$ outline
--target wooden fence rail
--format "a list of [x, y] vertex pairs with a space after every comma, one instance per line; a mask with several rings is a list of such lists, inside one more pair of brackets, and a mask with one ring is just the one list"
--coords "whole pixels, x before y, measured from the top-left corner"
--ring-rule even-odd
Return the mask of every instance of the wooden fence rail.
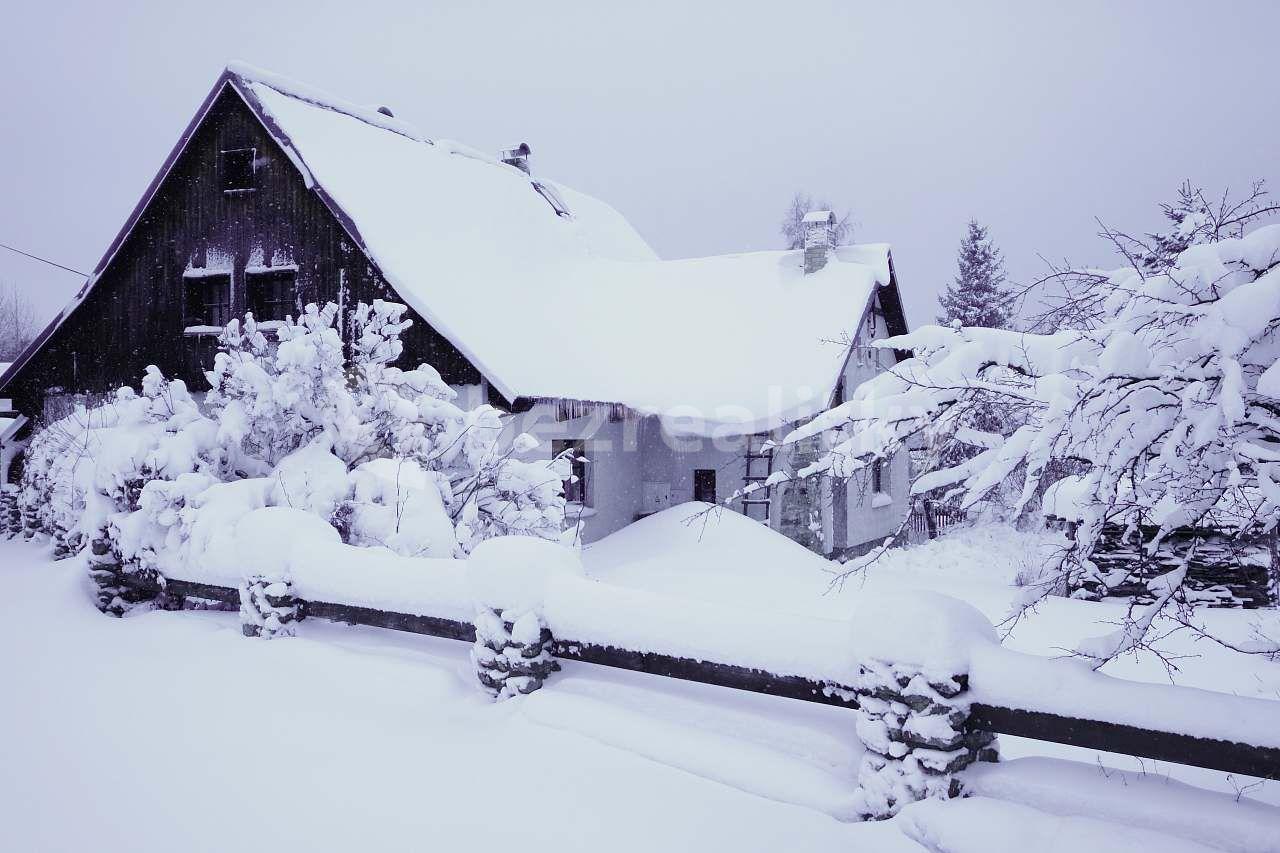
[[[1280, 781], [1280, 749], [1202, 737], [1099, 720], [1074, 718], [1035, 710], [976, 703], [970, 707], [969, 729], [1016, 736]], [[777, 674], [731, 664], [628, 649], [557, 637], [551, 650], [554, 657], [751, 692], [847, 708], [859, 707], [852, 688], [798, 676]], [[451, 619], [394, 612], [333, 602], [305, 601], [300, 603], [301, 616], [471, 642], [477, 637], [473, 624]], [[236, 605], [240, 602], [239, 590], [228, 587], [171, 579], [165, 585], [169, 594]], [[123, 581], [143, 593], [159, 593], [158, 582], [126, 574]]]

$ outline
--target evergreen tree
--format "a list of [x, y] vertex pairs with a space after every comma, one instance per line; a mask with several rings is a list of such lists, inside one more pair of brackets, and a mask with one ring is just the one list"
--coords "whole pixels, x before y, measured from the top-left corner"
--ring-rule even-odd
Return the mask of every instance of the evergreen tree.
[[1005, 328], [1009, 323], [1008, 292], [1004, 287], [1005, 278], [1002, 256], [990, 238], [987, 228], [972, 219], [958, 253], [958, 273], [955, 280], [940, 297], [941, 312], [938, 317], [939, 324], [950, 324], [957, 320], [965, 327]]

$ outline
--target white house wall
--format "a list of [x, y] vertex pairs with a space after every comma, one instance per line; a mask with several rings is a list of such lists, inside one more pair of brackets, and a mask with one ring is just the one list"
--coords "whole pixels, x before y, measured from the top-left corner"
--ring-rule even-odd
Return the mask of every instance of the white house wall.
[[[700, 468], [716, 470], [717, 500], [724, 500], [743, 485], [745, 438], [717, 441], [714, 447], [710, 439], [675, 439], [664, 431], [658, 418], [629, 415], [621, 420], [610, 420], [605, 407], [590, 415], [567, 420], [556, 420], [556, 405], [544, 402], [535, 404], [529, 411], [511, 415], [504, 440], [526, 431], [540, 440], [540, 445], [523, 459], [551, 459], [555, 439], [584, 440], [588, 467], [588, 504], [582, 511], [585, 543], [595, 541], [664, 506], [652, 503], [653, 495], [667, 494], [666, 507], [693, 500], [695, 471]], [[483, 388], [459, 388], [459, 404], [474, 405], [484, 398]]]
[[[831, 482], [826, 484], [822, 501], [824, 536], [829, 551], [838, 551], [847, 548], [856, 551], [870, 542], [878, 542], [895, 532], [909, 510], [910, 488], [909, 454], [902, 452], [897, 454], [884, 466], [882, 479], [888, 501], [877, 500], [870, 490], [870, 472], [863, 476], [851, 478], [845, 485], [846, 490], [844, 543], [837, 542], [834, 515], [840, 503], [831, 499]], [[846, 397], [863, 382], [896, 364], [893, 350], [871, 348], [870, 341], [887, 338], [890, 333], [876, 297], [874, 335], [868, 335], [868, 322], [861, 324], [843, 374]]]

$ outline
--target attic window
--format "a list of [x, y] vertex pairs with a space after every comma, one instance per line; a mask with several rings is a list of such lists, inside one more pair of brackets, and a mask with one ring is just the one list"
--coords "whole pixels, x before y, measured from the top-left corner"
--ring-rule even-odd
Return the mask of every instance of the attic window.
[[251, 148], [225, 150], [221, 152], [222, 187], [224, 192], [243, 192], [255, 189], [254, 180], [256, 157], [256, 149]]
[[230, 320], [231, 298], [231, 278], [229, 274], [214, 274], [185, 278], [185, 297], [184, 324], [188, 330], [221, 330]]
[[540, 182], [532, 181], [532, 186], [553, 208], [558, 216], [570, 217], [571, 213], [567, 206], [557, 191], [553, 188]]
[[292, 270], [278, 270], [267, 272], [246, 274], [246, 284], [247, 304], [256, 321], [282, 321], [288, 316], [296, 313], [295, 274]]

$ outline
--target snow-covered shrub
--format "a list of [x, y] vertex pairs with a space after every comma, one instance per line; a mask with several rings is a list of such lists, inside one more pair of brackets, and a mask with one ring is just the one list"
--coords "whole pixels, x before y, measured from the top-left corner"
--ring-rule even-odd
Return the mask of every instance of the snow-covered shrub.
[[463, 557], [483, 539], [510, 533], [559, 540], [565, 528], [561, 462], [519, 460], [538, 443], [526, 434], [504, 445], [501, 413], [487, 405], [466, 412], [453, 403], [455, 394], [429, 365], [405, 371], [390, 364], [403, 353], [399, 336], [409, 324], [403, 306], [378, 301], [352, 310], [350, 361], [336, 326], [338, 307], [312, 305], [268, 334], [249, 315], [226, 326], [209, 380], [211, 388], [203, 411], [180, 381], [167, 381], [154, 366], [147, 369], [139, 391], [122, 387], [106, 404], [77, 411], [39, 431], [32, 440], [16, 505], [27, 535], [50, 534], [62, 554], [91, 541], [108, 543], [98, 562], [118, 568], [94, 570], [107, 600], [115, 597], [116, 571], [169, 575], [191, 571], [238, 577], [256, 570], [235, 550], [234, 529], [241, 518], [263, 507], [291, 507], [323, 520], [355, 545], [384, 546], [405, 556]]
[[152, 366], [143, 377], [141, 395], [130, 388], [121, 388], [108, 403], [89, 409], [80, 408], [36, 433], [29, 447], [18, 500], [36, 520], [35, 527], [76, 551], [85, 540], [105, 530], [129, 560], [147, 546], [147, 536], [137, 523], [126, 522], [124, 517], [141, 509], [148, 481], [199, 471], [210, 472], [220, 467], [215, 425], [201, 413], [181, 381], [168, 381]]
[[218, 440], [231, 451], [231, 465], [243, 476], [264, 476], [287, 455], [327, 432], [333, 440], [359, 427], [354, 415], [354, 402], [347, 386], [342, 341], [333, 325], [337, 310], [332, 304], [322, 311], [310, 304], [296, 323], [290, 317], [276, 332], [277, 342], [270, 344], [249, 313], [243, 322], [232, 320], [219, 338], [220, 346], [212, 370], [205, 373], [211, 387], [205, 401], [218, 425]]
[[446, 511], [441, 489], [449, 490], [448, 480], [438, 472], [425, 471], [414, 458], [376, 459], [361, 464], [351, 474], [354, 495], [345, 505], [342, 519], [348, 543], [356, 545], [383, 545], [404, 556], [451, 557], [458, 545], [452, 520]]

